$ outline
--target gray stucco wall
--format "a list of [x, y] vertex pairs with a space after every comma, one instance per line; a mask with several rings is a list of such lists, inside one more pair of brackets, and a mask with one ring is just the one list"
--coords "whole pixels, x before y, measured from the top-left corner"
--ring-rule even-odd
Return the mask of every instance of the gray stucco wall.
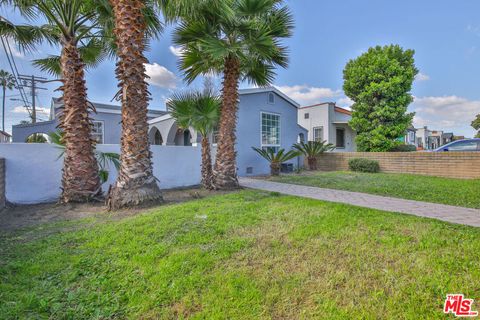
[[[104, 125], [104, 144], [119, 144], [121, 135], [121, 114], [102, 113], [100, 112], [96, 114], [91, 114], [92, 119], [96, 121], [103, 121]], [[12, 126], [13, 143], [24, 143], [29, 136], [35, 133], [42, 133], [46, 134], [57, 130], [58, 120], [56, 119], [51, 121], [39, 122], [35, 124], [19, 125]]]
[[12, 126], [12, 143], [24, 143], [29, 136], [36, 133], [42, 133], [47, 134], [56, 130], [58, 123], [56, 120], [51, 120], [49, 121], [39, 122], [35, 124], [16, 125]]
[[[270, 173], [269, 163], [252, 150], [252, 146], [261, 148], [261, 112], [275, 113], [280, 115], [280, 139], [281, 147], [288, 151], [297, 140], [300, 133], [303, 133], [306, 138], [308, 132], [297, 124], [297, 108], [276, 94], [274, 104], [268, 103], [268, 92], [264, 93], [244, 94], [240, 95], [240, 101], [237, 120], [237, 145], [236, 143], [238, 176], [246, 176], [247, 167], [253, 167], [253, 175], [266, 174]], [[289, 161], [295, 166], [303, 164], [302, 159], [295, 158]]]

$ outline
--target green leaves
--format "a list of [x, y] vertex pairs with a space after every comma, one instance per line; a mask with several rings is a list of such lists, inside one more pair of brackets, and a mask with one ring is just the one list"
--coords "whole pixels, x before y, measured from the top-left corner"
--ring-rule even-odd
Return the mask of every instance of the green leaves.
[[12, 90], [15, 86], [15, 79], [13, 75], [8, 72], [4, 70], [0, 69], [0, 86], [5, 88], [6, 89]]
[[473, 121], [472, 121], [471, 125], [474, 129], [478, 131], [475, 137], [478, 138], [480, 138], [480, 115], [479, 113]]
[[172, 116], [176, 121], [179, 127], [183, 128], [187, 128], [191, 127], [195, 130], [202, 134], [202, 136], [206, 136], [213, 131], [218, 122], [220, 115], [221, 98], [218, 95], [214, 94], [212, 90], [205, 90], [202, 92], [192, 92], [176, 93], [168, 103]]
[[322, 153], [335, 149], [334, 145], [330, 143], [325, 143], [328, 141], [324, 140], [326, 141], [314, 141], [302, 142], [294, 144], [293, 147], [296, 150], [300, 153], [307, 157], [311, 158], [312, 157], [316, 157]]
[[403, 50], [399, 45], [391, 45], [382, 47], [378, 46], [372, 48], [357, 58], [348, 62], [344, 70], [344, 84], [343, 88], [347, 96], [354, 101], [352, 119], [349, 124], [357, 132], [356, 143], [359, 151], [387, 151], [393, 148], [398, 143], [397, 139], [405, 134], [406, 130], [411, 124], [414, 114], [407, 112], [408, 105], [413, 101], [410, 91], [417, 72], [414, 62], [414, 50]]
[[285, 162], [294, 158], [300, 155], [300, 152], [293, 150], [291, 150], [287, 152], [286, 153], [284, 148], [277, 150], [279, 151], [275, 153], [273, 149], [268, 148], [266, 149], [262, 149], [254, 147], [251, 148], [266, 160], [271, 163], [280, 163]]
[[219, 73], [223, 71], [225, 60], [231, 58], [238, 60], [240, 67], [240, 78], [261, 86], [270, 84], [275, 76], [274, 70], [276, 66], [287, 67], [288, 63], [288, 57], [287, 48], [280, 44], [280, 39], [291, 36], [293, 25], [293, 19], [289, 9], [285, 6], [281, 6], [282, 1], [268, 0], [257, 0], [221, 1], [209, 0], [198, 6], [195, 14], [182, 16], [180, 25], [176, 29], [174, 35], [174, 43], [181, 46], [185, 51], [180, 59], [179, 68], [184, 71], [187, 81], [191, 82], [199, 75], [211, 72]]

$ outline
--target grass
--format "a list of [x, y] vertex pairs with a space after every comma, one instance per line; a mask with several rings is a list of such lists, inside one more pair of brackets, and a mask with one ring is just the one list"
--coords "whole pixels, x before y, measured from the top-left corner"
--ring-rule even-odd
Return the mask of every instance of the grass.
[[138, 216], [110, 222], [95, 223], [90, 219], [77, 221], [77, 230], [52, 233], [52, 229], [66, 225], [37, 227], [50, 230], [44, 236], [31, 238], [32, 230], [4, 236], [0, 240], [0, 317], [7, 319], [89, 319], [122, 318], [139, 319], [295, 319], [301, 318], [336, 319], [354, 318], [371, 319], [389, 318], [404, 319], [444, 319], [442, 308], [446, 293], [463, 293], [469, 298], [480, 299], [480, 229], [410, 216], [255, 191], [240, 192], [156, 208]]
[[339, 171], [337, 172], [318, 172], [303, 174], [292, 174], [269, 178], [273, 181], [318, 187], [352, 191], [407, 199], [474, 208], [480, 208], [480, 179], [472, 180], [446, 178], [406, 174], [368, 173], [346, 172]]

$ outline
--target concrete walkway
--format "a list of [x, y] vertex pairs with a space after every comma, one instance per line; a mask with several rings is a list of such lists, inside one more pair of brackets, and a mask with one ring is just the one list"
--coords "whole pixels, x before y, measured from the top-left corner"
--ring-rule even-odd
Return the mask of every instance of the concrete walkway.
[[480, 227], [480, 210], [468, 208], [409, 200], [380, 196], [362, 193], [322, 188], [274, 182], [259, 179], [243, 178], [239, 178], [240, 185], [244, 187], [281, 193], [284, 194], [309, 198], [333, 202], [349, 204], [363, 207], [393, 212], [397, 212], [441, 220], [454, 223]]

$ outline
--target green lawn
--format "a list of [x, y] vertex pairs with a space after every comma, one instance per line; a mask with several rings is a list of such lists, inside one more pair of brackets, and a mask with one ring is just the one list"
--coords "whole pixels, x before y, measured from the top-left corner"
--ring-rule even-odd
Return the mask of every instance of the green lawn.
[[[91, 219], [43, 226], [0, 238], [0, 318], [100, 319], [113, 318], [172, 319], [183, 318], [206, 319], [284, 319], [310, 318], [329, 319], [419, 319], [444, 319], [442, 308], [446, 293], [462, 293], [477, 300], [474, 307], [479, 310], [480, 290], [480, 229], [410, 216], [257, 191], [241, 191], [236, 193], [156, 208], [138, 216], [108, 222]], [[57, 227], [65, 231], [56, 233]]]
[[369, 173], [343, 172], [310, 172], [299, 174], [292, 174], [268, 178], [273, 181], [351, 191], [415, 200], [467, 207], [476, 208], [480, 208], [480, 179], [472, 180], [446, 178], [405, 174]]

